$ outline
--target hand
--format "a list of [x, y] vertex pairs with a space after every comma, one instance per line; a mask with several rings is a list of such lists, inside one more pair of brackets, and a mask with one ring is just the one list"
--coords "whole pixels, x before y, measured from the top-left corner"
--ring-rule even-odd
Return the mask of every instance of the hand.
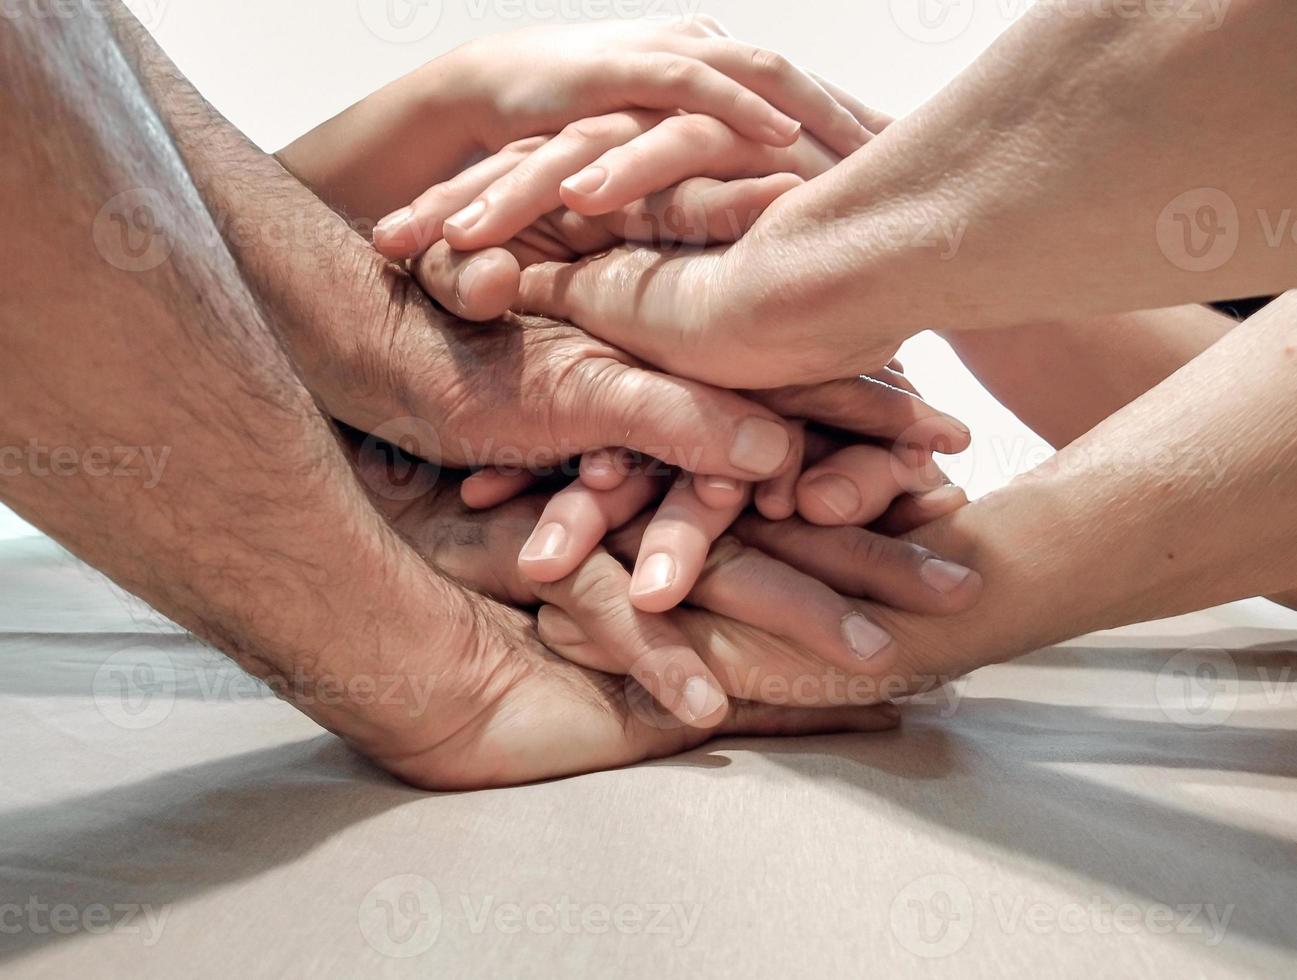
[[[557, 643], [567, 635], [554, 623], [575, 623], [590, 639], [573, 645], [600, 651], [599, 668], [630, 674], [672, 712], [673, 726], [711, 727], [724, 717], [725, 693], [748, 699], [767, 700], [771, 691], [814, 690], [796, 702], [802, 708], [819, 704], [870, 703], [886, 697], [889, 657], [888, 641], [853, 613], [853, 602], [844, 596], [873, 595], [907, 608], [947, 614], [965, 607], [976, 598], [977, 581], [954, 596], [931, 591], [919, 573], [931, 556], [927, 551], [857, 530], [843, 531], [858, 554], [866, 548], [872, 560], [837, 580], [843, 595], [732, 539], [718, 550], [691, 600], [698, 608], [677, 611], [669, 617], [642, 614], [628, 605], [625, 569], [602, 549], [565, 581], [541, 585], [520, 576], [513, 556], [534, 526], [544, 498], [520, 498], [488, 514], [465, 510], [455, 499], [454, 485], [415, 482], [427, 492], [400, 503], [378, 493], [376, 501], [406, 540], [453, 577], [501, 601], [516, 604], [552, 603], [545, 613]], [[358, 448], [358, 463], [363, 481], [373, 489], [397, 477], [390, 451], [369, 442]], [[643, 501], [626, 492], [582, 501], [619, 525]], [[623, 558], [632, 553], [645, 526], [642, 519], [613, 537], [610, 547]], [[563, 650], [588, 667], [579, 650]], [[691, 679], [700, 697], [691, 698]], [[411, 485], [402, 473], [399, 486]]]
[[423, 191], [519, 139], [554, 134], [578, 120], [630, 109], [681, 110], [715, 116], [752, 140], [779, 147], [791, 145], [802, 128], [840, 156], [848, 155], [869, 140], [871, 134], [843, 104], [850, 97], [802, 72], [777, 55], [730, 38], [711, 17], [697, 16], [668, 27], [643, 23], [610, 23], [534, 28], [474, 41], [425, 65], [304, 136], [278, 154], [284, 165], [337, 209], [372, 220], [410, 202]]
[[[892, 513], [894, 523], [907, 512], [923, 524], [967, 504], [962, 491], [928, 483], [941, 473], [914, 470], [886, 448], [862, 443], [837, 451], [840, 442], [813, 431], [807, 438], [810, 468], [799, 481], [800, 467], [792, 474], [801, 506], [820, 524], [830, 526], [866, 524]], [[704, 569], [713, 543], [727, 532], [753, 499], [752, 487], [724, 479], [678, 474], [642, 534], [629, 588], [630, 603], [641, 611], [662, 613], [680, 604], [693, 590]], [[659, 498], [661, 479], [654, 479], [651, 464], [635, 464], [621, 480], [578, 481], [552, 498], [518, 558], [523, 574], [536, 582], [554, 582], [570, 576], [609, 532]], [[943, 594], [964, 593], [970, 570], [948, 562], [931, 562], [920, 569], [925, 583]], [[779, 521], [790, 516], [793, 507], [772, 506], [773, 496], [765, 500], [765, 516]]]
[[[396, 260], [415, 258], [431, 246], [438, 246], [434, 266], [458, 266], [454, 291], [424, 284], [447, 307], [458, 312], [457, 301], [463, 301], [468, 256], [455, 254], [504, 247], [524, 266], [539, 261], [565, 261], [627, 241], [698, 244], [734, 241], [779, 194], [829, 169], [840, 159], [806, 136], [789, 149], [776, 149], [746, 139], [713, 117], [637, 111], [580, 120], [552, 139], [538, 138], [520, 141], [421, 195], [412, 204], [378, 222], [374, 235], [376, 248]], [[754, 199], [737, 192], [747, 186], [761, 189]], [[515, 297], [513, 291], [493, 314], [501, 314]], [[600, 187], [591, 189], [586, 182], [592, 174], [599, 175]], [[738, 182], [717, 188], [715, 178]], [[601, 217], [605, 220], [584, 222], [576, 216]]]
[[[570, 269], [534, 267], [524, 279], [523, 308], [573, 320], [665, 369], [725, 386], [763, 371], [766, 383], [809, 382], [844, 371], [866, 372], [878, 366], [904, 339], [923, 329], [967, 330], [1091, 317], [1238, 296], [1273, 295], [1295, 285], [1293, 236], [1275, 233], [1288, 209], [1283, 135], [1264, 122], [1284, 116], [1281, 80], [1296, 79], [1286, 44], [1297, 30], [1291, 6], [1279, 0], [1251, 0], [1216, 10], [1190, 3], [1180, 16], [1070, 16], [1062, 4], [1040, 4], [944, 91], [828, 175], [783, 197], [736, 246], [683, 257], [654, 250], [626, 249]], [[1035, 93], [1028, 113], [1017, 96], [1025, 86]], [[1182, 153], [1186, 138], [1202, 144], [1202, 152]], [[740, 349], [751, 353], [721, 361], [716, 353]]]

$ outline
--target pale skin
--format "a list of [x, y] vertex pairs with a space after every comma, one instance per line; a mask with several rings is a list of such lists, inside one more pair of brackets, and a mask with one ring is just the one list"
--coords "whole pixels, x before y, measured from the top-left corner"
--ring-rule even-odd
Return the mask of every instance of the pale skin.
[[[878, 368], [914, 330], [934, 324], [950, 326], [976, 366], [981, 329], [1017, 338], [1059, 330], [1058, 344], [1041, 343], [1041, 364], [1068, 365], [1067, 335], [1084, 336], [1075, 324], [1115, 322], [1152, 360], [1113, 367], [1112, 377], [1094, 384], [1087, 408], [1070, 416], [1062, 399], [1019, 393], [1027, 415], [1066, 441], [1138, 398], [1030, 480], [926, 532], [935, 535], [1017, 499], [1029, 517], [1041, 514], [1059, 470], [1104, 455], [1179, 451], [1229, 471], [1223, 487], [1151, 465], [1127, 464], [1114, 476], [1090, 466], [1093, 485], [1079, 497], [1118, 506], [1131, 521], [1111, 554], [1140, 554], [1137, 581], [1114, 576], [1126, 596], [1111, 595], [1112, 584], [1073, 566], [1077, 618], [1055, 617], [1062, 630], [1040, 630], [1028, 602], [1002, 614], [1036, 641], [1289, 587], [1278, 562], [1261, 557], [1283, 547], [1253, 516], [1273, 517], [1268, 494], [1292, 463], [1292, 399], [1285, 340], [1287, 300], [1144, 397], [1139, 397], [1221, 336], [1213, 314], [1197, 308], [1122, 316], [1122, 310], [1282, 291], [1294, 285], [1294, 244], [1266, 233], [1266, 223], [1243, 219], [1233, 257], [1214, 269], [1186, 268], [1162, 233], [1162, 211], [1184, 192], [1223, 187], [1243, 218], [1280, 214], [1287, 203], [1286, 131], [1293, 67], [1287, 55], [1297, 24], [1290, 4], [1251, 0], [1229, 6], [1224, 22], [1205, 33], [1201, 20], [1059, 15], [1044, 4], [928, 106], [885, 131], [849, 160], [779, 198], [736, 244], [700, 251], [627, 247], [571, 264], [533, 264], [521, 272], [521, 306], [574, 319], [658, 362], [722, 384], [788, 383]], [[1273, 383], [1262, 397], [1249, 376], [1227, 390], [1209, 386], [1216, 424], [1203, 429], [1198, 447], [1183, 442], [1184, 421], [1167, 397], [1185, 377], [1228, 374], [1222, 351], [1231, 350], [1251, 372], [1250, 355]], [[935, 213], [966, 221], [958, 253], [949, 258], [886, 231], [914, 229]], [[572, 211], [598, 215], [602, 208], [582, 200], [580, 174], [564, 182], [562, 201]], [[1058, 512], [1055, 536], [1113, 520]], [[423, 279], [435, 293], [450, 288], [463, 259]], [[1188, 515], [1227, 500], [1234, 525]], [[1109, 571], [1113, 555], [1096, 555], [1094, 540], [1076, 541], [1074, 550]], [[1202, 423], [1203, 397], [1185, 389], [1186, 416]], [[1184, 331], [1168, 349], [1140, 331]], [[1148, 449], [1127, 438], [1133, 419], [1146, 428]], [[466, 247], [493, 244], [461, 236], [453, 226], [446, 235]], [[1193, 154], [1182, 152], [1185, 133], [1199, 134]], [[1006, 652], [1020, 647], [1010, 629], [1001, 638]], [[1041, 545], [1030, 536], [1021, 541], [1028, 553]], [[1023, 87], [1037, 94], [1024, 112]], [[1268, 426], [1230, 426], [1260, 417]], [[1160, 416], [1175, 440], [1151, 422]]]
[[[773, 147], [714, 117], [699, 114], [632, 109], [578, 120], [552, 137], [527, 137], [432, 188], [378, 224], [373, 237], [380, 253], [410, 262], [414, 276], [447, 310], [470, 319], [489, 321], [515, 302], [521, 270], [538, 263], [573, 259], [631, 240], [699, 245], [737, 239], [781, 194], [829, 169], [842, 158], [808, 133], [788, 147]], [[896, 499], [920, 494], [933, 518], [965, 502], [931, 467], [931, 451], [958, 452], [967, 447], [970, 434], [961, 423], [926, 408], [901, 374], [883, 367], [869, 379], [835, 382], [838, 397], [855, 388], [862, 410], [855, 419], [828, 410], [826, 385], [818, 404], [793, 390], [752, 397], [785, 416], [829, 424], [882, 443], [830, 443], [798, 423], [791, 428], [790, 466], [755, 489], [703, 459], [672, 489], [656, 521], [649, 527], [631, 588], [631, 601], [644, 612], [662, 612], [683, 602], [702, 572], [708, 548], [752, 501], [771, 520], [799, 513], [815, 523], [864, 525], [883, 514]], [[456, 74], [471, 71], [461, 50], [447, 54], [327, 122], [277, 154], [282, 161], [346, 215], [397, 201], [403, 183], [388, 172], [389, 145], [414, 138], [431, 125], [448, 131], [444, 142], [453, 147], [458, 124], [449, 112], [465, 85]], [[520, 568], [540, 583], [570, 575], [609, 528], [603, 520], [581, 526], [568, 503], [578, 487], [557, 497], [519, 557]], [[800, 98], [814, 105], [827, 100], [858, 127], [862, 142], [888, 121], [836, 89], [823, 87], [768, 52], [762, 55]], [[615, 178], [597, 200], [612, 203], [590, 218], [561, 206], [573, 193], [563, 179], [596, 159], [608, 164]], [[464, 499], [477, 507], [492, 507], [531, 484], [525, 468], [511, 473], [489, 468], [463, 484]], [[743, 47], [712, 24], [694, 21], [648, 34], [658, 43], [719, 45], [722, 51]], [[547, 38], [579, 49], [592, 32], [603, 36], [610, 28], [587, 26], [566, 31], [521, 32], [504, 42], [529, 46]], [[597, 449], [582, 460], [581, 476], [592, 490], [613, 491], [620, 479]], [[955, 564], [926, 565], [928, 586], [958, 592], [971, 572]], [[368, 167], [374, 174], [368, 182], [340, 178]], [[828, 447], [806, 459], [807, 440]], [[527, 132], [525, 113], [510, 132]], [[443, 106], [443, 116], [432, 116], [427, 105]], [[636, 32], [624, 26], [611, 31], [618, 36]], [[415, 116], [422, 121], [419, 133], [409, 129]], [[422, 172], [437, 173], [435, 158]]]
[[[442, 574], [374, 509], [390, 502], [373, 483], [358, 483], [314, 399], [378, 396], [374, 380], [391, 377], [377, 351], [400, 357], [403, 321], [424, 333], [439, 320], [396, 274], [373, 263], [360, 240], [336, 234], [329, 252], [309, 254], [230, 229], [242, 219], [255, 227], [294, 215], [327, 234], [338, 220], [206, 107], [128, 16], [110, 29], [96, 17], [70, 18], [55, 34], [20, 18], [1, 40], [14, 85], [5, 87], [6, 177], [0, 199], [7, 222], [35, 215], [46, 232], [35, 249], [11, 235], [5, 260], [16, 287], [5, 295], [3, 322], [10, 362], [23, 368], [6, 379], [5, 438], [37, 436], [84, 449], [103, 438], [177, 447], [169, 467], [150, 497], [111, 481], [5, 478], [4, 500], [119, 582], [272, 682], [299, 707], [407, 781], [434, 788], [497, 785], [624, 764], [699, 744], [715, 732], [869, 731], [895, 724], [894, 711], [855, 705], [881, 700], [896, 650], [890, 646], [852, 668], [872, 682], [866, 691], [766, 707], [725, 698], [712, 712], [669, 726], [635, 708], [638, 687], [558, 657], [538, 639], [535, 620]], [[122, 184], [154, 188], [172, 253], [144, 272], [122, 270], [92, 248], [95, 214]], [[373, 374], [328, 373], [324, 394], [304, 387], [286, 354], [302, 320], [325, 312], [363, 324], [365, 310], [382, 310], [378, 347], [346, 364]], [[323, 693], [375, 676], [396, 676], [439, 693], [431, 711], [413, 711], [414, 701], [362, 706]], [[842, 643], [838, 628], [865, 605], [769, 559], [763, 565], [815, 592], [830, 618], [806, 623], [821, 644]], [[903, 597], [928, 552], [900, 541], [874, 547], [894, 556], [876, 593]], [[47, 271], [71, 259], [79, 269], [78, 289], [51, 293]], [[536, 325], [542, 343], [562, 343], [572, 328]], [[598, 627], [601, 612], [573, 604], [571, 613]], [[707, 656], [716, 627], [689, 635]], [[225, 245], [211, 223], [213, 211], [227, 218]], [[777, 640], [801, 659], [803, 638]], [[561, 586], [542, 596], [568, 609]], [[920, 586], [918, 608], [939, 606]], [[454, 337], [447, 321], [433, 335]]]

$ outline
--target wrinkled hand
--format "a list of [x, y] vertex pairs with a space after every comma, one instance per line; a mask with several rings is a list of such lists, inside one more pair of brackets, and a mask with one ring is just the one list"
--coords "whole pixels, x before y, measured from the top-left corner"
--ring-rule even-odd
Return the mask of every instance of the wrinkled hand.
[[[835, 572], [833, 588], [742, 543], [743, 530], [717, 546], [689, 599], [693, 607], [658, 616], [635, 609], [628, 598], [629, 574], [620, 562], [634, 553], [647, 525], [647, 514], [632, 520], [649, 498], [629, 481], [618, 491], [603, 495], [592, 492], [571, 504], [571, 512], [590, 511], [608, 527], [623, 527], [564, 579], [540, 584], [520, 574], [514, 556], [536, 525], [545, 497], [519, 498], [489, 513], [469, 511], [457, 502], [455, 481], [438, 481], [437, 471], [394, 454], [392, 448], [370, 438], [358, 448], [359, 471], [381, 510], [413, 545], [448, 575], [500, 601], [517, 605], [548, 604], [541, 626], [548, 645], [590, 669], [629, 675], [671, 714], [657, 723], [710, 729], [726, 718], [727, 695], [802, 707], [874, 703], [903, 688], [890, 672], [897, 652], [887, 636], [858, 612], [857, 596], [872, 596], [900, 608], [941, 616], [963, 611], [975, 601], [981, 584], [974, 575], [961, 589], [946, 593], [932, 587], [923, 569], [937, 559], [930, 551], [859, 529], [841, 529], [845, 558], [869, 554], [870, 562]], [[793, 687], [817, 692], [789, 702], [778, 697]], [[764, 521], [751, 527], [781, 527]]]

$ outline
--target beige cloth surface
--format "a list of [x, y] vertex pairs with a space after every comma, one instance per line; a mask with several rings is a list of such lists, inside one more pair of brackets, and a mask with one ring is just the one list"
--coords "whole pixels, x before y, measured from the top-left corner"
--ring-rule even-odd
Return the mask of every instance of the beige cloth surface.
[[552, 976], [922, 977], [1277, 976], [1294, 970], [1297, 930], [1297, 622], [1259, 603], [1087, 639], [979, 673], [907, 712], [903, 731], [880, 736], [720, 742], [676, 759], [547, 784], [481, 793], [423, 795], [387, 779], [217, 656], [188, 639], [41, 538], [0, 545], [0, 723], [4, 755], [0, 819], [0, 968], [6, 976]]

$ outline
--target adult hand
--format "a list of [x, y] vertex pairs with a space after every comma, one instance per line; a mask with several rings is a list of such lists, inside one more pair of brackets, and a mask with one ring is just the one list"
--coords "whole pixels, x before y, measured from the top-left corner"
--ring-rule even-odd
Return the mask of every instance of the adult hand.
[[841, 157], [868, 142], [872, 132], [847, 108], [849, 96], [801, 71], [775, 53], [732, 39], [713, 18], [701, 14], [671, 25], [621, 22], [533, 28], [471, 42], [407, 75], [299, 139], [278, 154], [285, 165], [333, 206], [372, 221], [408, 203], [423, 191], [519, 139], [556, 134], [578, 120], [630, 109], [681, 110], [713, 116], [748, 138], [777, 148], [791, 145], [803, 129]]
[[[630, 481], [614, 492], [569, 492], [569, 512], [591, 511], [609, 528], [627, 525], [609, 539], [610, 552], [600, 548], [565, 579], [540, 584], [520, 574], [513, 556], [537, 523], [545, 497], [522, 497], [490, 512], [472, 512], [458, 502], [454, 481], [437, 481], [435, 471], [410, 474], [388, 448], [370, 441], [354, 443], [362, 481], [373, 490], [388, 485], [420, 489], [402, 501], [377, 492], [375, 501], [405, 539], [450, 576], [502, 602], [521, 605], [549, 604], [541, 623], [546, 641], [583, 666], [631, 676], [671, 714], [670, 726], [713, 727], [725, 717], [726, 696], [808, 707], [829, 704], [869, 704], [886, 698], [888, 689], [902, 687], [889, 673], [893, 652], [889, 639], [858, 614], [857, 596], [868, 596], [927, 614], [948, 615], [973, 603], [979, 584], [975, 579], [954, 595], [931, 588], [921, 569], [935, 557], [920, 548], [853, 528], [841, 531], [858, 555], [868, 551], [872, 561], [837, 579], [836, 591], [731, 537], [716, 550], [690, 599], [692, 606], [661, 617], [636, 610], [628, 600], [628, 573], [614, 555], [625, 560], [638, 547], [648, 516], [626, 523], [649, 498]], [[776, 697], [795, 688], [803, 692], [795, 703]], [[580, 630], [587, 640], [572, 642], [572, 630]]]
[[[1067, 320], [1237, 296], [1272, 295], [1297, 284], [1297, 240], [1288, 233], [1290, 161], [1280, 150], [1294, 134], [1284, 93], [1297, 83], [1297, 68], [1287, 54], [1297, 36], [1297, 18], [1285, 0], [1249, 0], [1224, 6], [1193, 0], [1168, 13], [1143, 7], [1129, 14], [1107, 0], [1080, 16], [1062, 1], [1039, 4], [951, 85], [836, 169], [779, 199], [738, 244], [694, 254], [630, 247], [570, 267], [534, 266], [523, 277], [522, 308], [577, 321], [612, 342], [673, 372], [720, 384], [805, 382], [878, 368], [903, 340], [926, 327], [959, 330]], [[1026, 112], [1021, 92], [1033, 93]]]

